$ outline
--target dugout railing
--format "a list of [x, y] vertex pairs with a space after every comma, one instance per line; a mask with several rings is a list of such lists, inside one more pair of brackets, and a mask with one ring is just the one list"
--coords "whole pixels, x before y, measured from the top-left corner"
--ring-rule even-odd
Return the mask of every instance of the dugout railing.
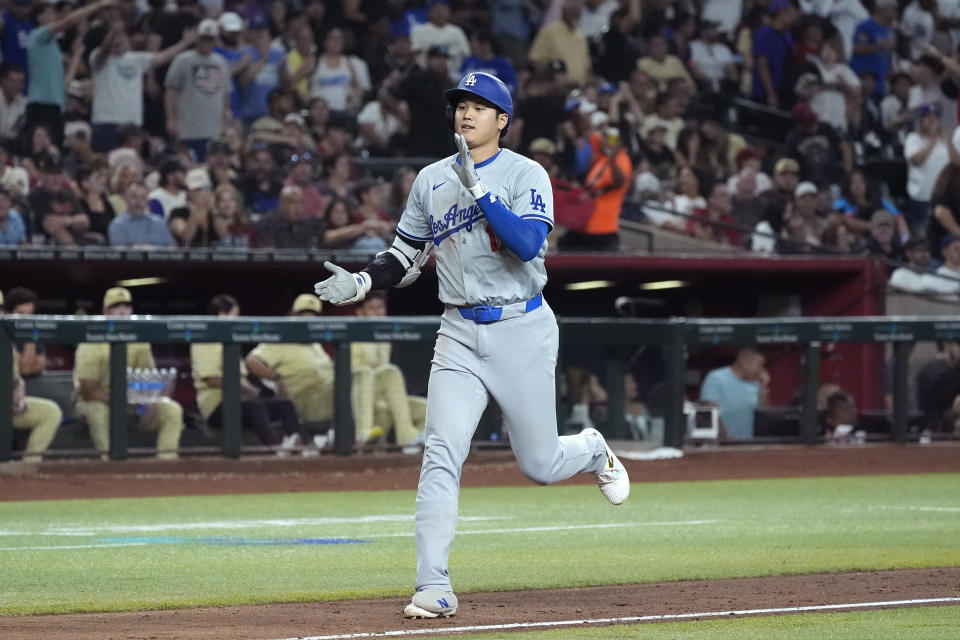
[[[110, 459], [127, 458], [126, 394], [126, 343], [139, 342], [158, 344], [214, 342], [223, 343], [223, 455], [235, 458], [241, 455], [240, 371], [241, 345], [268, 342], [297, 343], [332, 343], [335, 347], [334, 429], [336, 453], [350, 455], [354, 436], [350, 397], [350, 343], [355, 342], [433, 342], [440, 322], [438, 317], [400, 317], [378, 318], [336, 317], [324, 318], [254, 317], [220, 318], [196, 316], [123, 316], [11, 316], [0, 318], [0, 398], [12, 398], [12, 343], [27, 341], [69, 344], [101, 342], [110, 343]], [[819, 381], [821, 343], [893, 343], [893, 368], [891, 437], [899, 442], [907, 441], [907, 369], [911, 345], [917, 341], [960, 341], [960, 319], [954, 317], [883, 316], [877, 317], [842, 317], [733, 319], [729, 318], [695, 319], [559, 318], [561, 344], [573, 342], [602, 348], [605, 354], [611, 437], [625, 435], [623, 377], [628, 354], [639, 346], [662, 347], [665, 364], [664, 446], [683, 447], [686, 426], [683, 411], [686, 357], [689, 348], [712, 346], [765, 345], [795, 345], [803, 347], [803, 375], [800, 435], [803, 442], [815, 443], [818, 435], [816, 396]], [[0, 402], [0, 462], [12, 459], [12, 401]]]

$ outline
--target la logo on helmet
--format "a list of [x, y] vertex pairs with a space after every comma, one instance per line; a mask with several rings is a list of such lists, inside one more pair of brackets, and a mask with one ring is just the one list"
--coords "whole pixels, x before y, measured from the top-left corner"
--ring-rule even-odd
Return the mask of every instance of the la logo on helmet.
[[464, 81], [464, 87], [470, 87], [475, 86], [477, 82], [476, 74], [471, 73]]

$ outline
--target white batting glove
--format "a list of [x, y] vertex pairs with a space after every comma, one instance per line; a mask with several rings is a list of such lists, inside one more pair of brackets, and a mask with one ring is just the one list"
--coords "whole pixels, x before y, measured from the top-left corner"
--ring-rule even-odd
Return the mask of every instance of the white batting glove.
[[322, 300], [340, 306], [358, 302], [364, 299], [371, 287], [371, 278], [366, 272], [352, 273], [326, 260], [324, 267], [334, 275], [315, 284], [315, 293]]
[[463, 185], [477, 201], [488, 192], [476, 172], [474, 164], [465, 138], [459, 133], [454, 134], [456, 144], [458, 148], [460, 163], [455, 158], [451, 166]]

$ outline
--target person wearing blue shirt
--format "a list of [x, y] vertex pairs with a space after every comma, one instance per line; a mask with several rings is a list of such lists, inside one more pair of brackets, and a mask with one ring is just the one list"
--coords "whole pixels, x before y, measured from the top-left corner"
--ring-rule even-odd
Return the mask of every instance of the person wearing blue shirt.
[[239, 110], [241, 119], [247, 124], [269, 113], [267, 97], [270, 91], [280, 85], [280, 68], [285, 55], [282, 49], [272, 46], [269, 25], [265, 17], [259, 14], [250, 19], [249, 34], [250, 44], [242, 50], [242, 55], [249, 56], [251, 62], [237, 78], [240, 91], [239, 96]]
[[896, 43], [891, 25], [897, 13], [897, 0], [876, 0], [873, 15], [857, 26], [853, 36], [853, 54], [849, 63], [852, 70], [858, 74], [869, 71], [875, 75], [876, 79], [875, 97], [882, 97], [885, 93], [885, 82], [891, 59]]
[[240, 118], [240, 98], [236, 78], [246, 69], [250, 62], [249, 58], [244, 59], [245, 48], [240, 47], [240, 40], [244, 26], [243, 20], [238, 14], [231, 12], [226, 12], [220, 16], [218, 21], [220, 28], [220, 45], [215, 46], [214, 51], [222, 56], [229, 65], [232, 77], [231, 83], [230, 104], [231, 111], [236, 118]]
[[135, 182], [129, 185], [124, 193], [124, 198], [127, 204], [127, 211], [113, 219], [108, 226], [109, 242], [111, 246], [139, 248], [165, 248], [174, 247], [176, 243], [165, 222], [160, 218], [150, 214], [147, 208], [147, 189], [143, 184]]
[[754, 36], [752, 51], [756, 62], [753, 78], [751, 96], [754, 101], [767, 104], [772, 107], [789, 106], [787, 98], [793, 94], [793, 78], [789, 77], [794, 45], [790, 29], [796, 20], [797, 12], [787, 0], [771, 0], [766, 9], [769, 19], [768, 23], [758, 28]]
[[17, 246], [25, 243], [27, 237], [25, 224], [19, 213], [15, 210], [11, 209], [12, 200], [8, 192], [0, 185], [0, 246]]
[[722, 434], [729, 438], [740, 439], [751, 439], [754, 433], [754, 412], [758, 406], [768, 404], [768, 387], [770, 378], [764, 366], [765, 362], [763, 353], [751, 347], [744, 347], [738, 353], [736, 360], [732, 365], [709, 371], [701, 387], [700, 398], [702, 402], [709, 402], [718, 406]]
[[491, 74], [498, 78], [505, 84], [512, 94], [516, 94], [517, 84], [516, 74], [514, 68], [508, 60], [502, 56], [495, 55], [493, 39], [489, 33], [477, 32], [470, 37], [471, 55], [464, 58], [460, 71], [461, 78], [472, 72], [482, 72]]
[[4, 62], [17, 64], [21, 69], [27, 70], [27, 56], [26, 43], [28, 35], [35, 29], [36, 25], [30, 16], [32, 0], [15, 0], [9, 6], [0, 13], [0, 53]]

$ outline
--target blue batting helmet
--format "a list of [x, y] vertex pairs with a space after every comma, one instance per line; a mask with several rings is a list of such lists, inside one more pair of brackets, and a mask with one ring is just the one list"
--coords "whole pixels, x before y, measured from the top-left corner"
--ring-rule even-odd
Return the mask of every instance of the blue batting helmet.
[[446, 97], [450, 107], [448, 111], [448, 123], [451, 129], [455, 128], [453, 116], [455, 108], [464, 95], [468, 95], [478, 97], [489, 102], [508, 115], [508, 123], [501, 133], [502, 136], [508, 130], [513, 118], [513, 109], [512, 98], [509, 90], [501, 80], [493, 75], [483, 72], [471, 72], [464, 76], [456, 88], [446, 91]]

